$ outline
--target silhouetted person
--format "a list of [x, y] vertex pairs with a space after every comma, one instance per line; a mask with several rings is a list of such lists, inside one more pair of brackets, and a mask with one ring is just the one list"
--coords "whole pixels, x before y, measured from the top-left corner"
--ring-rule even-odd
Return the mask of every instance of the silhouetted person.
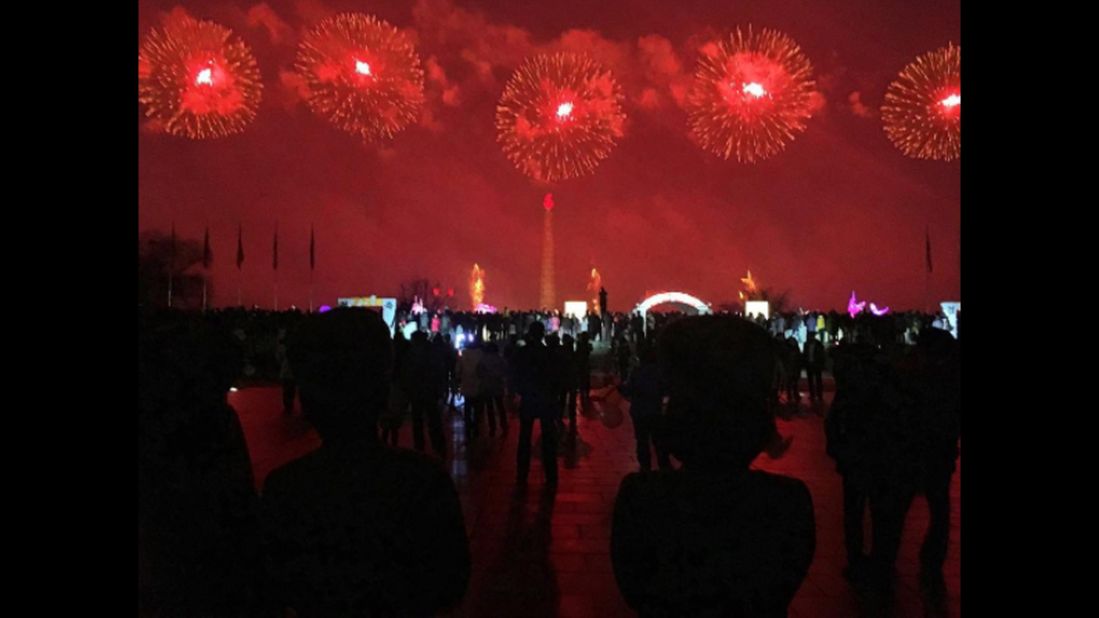
[[507, 370], [506, 362], [499, 353], [498, 345], [494, 342], [490, 342], [486, 345], [477, 369], [484, 398], [484, 409], [488, 419], [490, 436], [495, 436], [498, 423], [503, 432], [507, 432], [508, 424], [507, 416], [504, 404], [504, 389]]
[[841, 346], [835, 351], [833, 372], [836, 383], [836, 393], [825, 422], [826, 451], [836, 462], [836, 467], [843, 480], [844, 536], [847, 558], [844, 574], [849, 580], [860, 580], [867, 572], [868, 563], [864, 550], [864, 517], [868, 502], [875, 462], [872, 457], [875, 448], [872, 443], [874, 415], [888, 405], [881, 381], [886, 375], [875, 358], [876, 350], [873, 345], [855, 343]]
[[796, 339], [792, 336], [785, 339], [786, 348], [784, 358], [786, 381], [787, 399], [787, 403], [795, 407], [800, 403], [800, 393], [799, 386], [801, 371], [801, 353], [798, 347]]
[[643, 616], [783, 616], [807, 572], [816, 546], [813, 507], [809, 491], [800, 480], [749, 469], [750, 464], [777, 432], [768, 403], [773, 374], [772, 349], [765, 330], [740, 318], [704, 316], [682, 319], [667, 326], [658, 339], [658, 361], [668, 385], [666, 436], [671, 453], [684, 464], [681, 470], [630, 474], [623, 480], [616, 500], [611, 543], [612, 560], [618, 585], [626, 601]]
[[291, 347], [291, 360], [300, 385], [303, 412], [322, 438], [320, 448], [273, 471], [265, 483], [262, 504], [270, 567], [280, 605], [296, 610], [296, 616], [426, 616], [454, 605], [462, 598], [470, 575], [470, 557], [463, 519], [454, 484], [440, 465], [416, 452], [386, 447], [376, 440], [374, 427], [380, 410], [386, 403], [390, 384], [391, 356], [388, 329], [372, 311], [337, 309], [306, 321]]
[[410, 399], [413, 428], [413, 441], [415, 449], [421, 452], [425, 450], [424, 425], [426, 421], [433, 450], [440, 458], [445, 457], [445, 440], [442, 427], [440, 404], [444, 378], [439, 374], [446, 369], [439, 363], [439, 355], [433, 351], [423, 330], [413, 333], [404, 368], [403, 382]]
[[920, 553], [921, 573], [925, 582], [942, 586], [942, 567], [947, 555], [950, 523], [950, 485], [959, 452], [961, 402], [960, 349], [957, 341], [946, 331], [929, 329], [921, 333], [916, 347], [915, 366], [909, 381], [913, 402], [916, 408], [916, 426], [920, 431], [919, 442], [921, 458], [921, 488], [926, 496], [929, 509], [929, 527]]
[[602, 340], [602, 317], [596, 313], [592, 313], [588, 315], [587, 334], [594, 340]]
[[616, 357], [619, 379], [624, 382], [628, 380], [630, 372], [632, 356], [629, 343], [625, 338], [620, 336], [614, 340], [617, 344], [616, 351]]
[[580, 334], [576, 347], [577, 388], [578, 388], [581, 406], [586, 410], [590, 405], [591, 370], [590, 363], [590, 358], [592, 351], [589, 333], [585, 332]]
[[260, 544], [253, 473], [239, 419], [225, 398], [240, 368], [241, 355], [234, 342], [193, 318], [170, 313], [141, 318], [139, 341], [139, 520], [138, 524], [139, 616], [182, 618], [197, 616], [224, 618], [255, 615], [260, 593]]
[[608, 312], [607, 303], [607, 292], [605, 288], [601, 287], [598, 294], [599, 306], [599, 314], [601, 318], [601, 323], [602, 341], [611, 338], [610, 331], [613, 324], [613, 316]]
[[558, 477], [556, 455], [557, 440], [556, 435], [556, 423], [560, 413], [555, 407], [555, 398], [553, 388], [553, 360], [549, 349], [543, 345], [544, 327], [539, 320], [529, 326], [524, 346], [516, 350], [513, 370], [516, 391], [520, 398], [520, 429], [517, 453], [517, 486], [526, 486], [530, 466], [531, 444], [534, 420], [539, 420], [542, 439], [542, 461], [548, 485], [556, 485]]
[[477, 341], [465, 348], [457, 359], [456, 374], [463, 400], [464, 426], [467, 438], [475, 437], [479, 434], [482, 412], [484, 405], [482, 397], [482, 386], [477, 370], [483, 355], [482, 347]]
[[564, 400], [565, 418], [569, 423], [569, 429], [571, 433], [576, 433], [576, 409], [578, 396], [579, 382], [577, 363], [578, 357], [573, 337], [567, 334], [562, 337], [562, 347], [564, 362], [564, 371], [563, 376], [565, 392]]
[[665, 386], [659, 367], [656, 362], [656, 352], [654, 347], [650, 346], [643, 352], [640, 366], [620, 389], [621, 394], [631, 402], [630, 415], [633, 422], [636, 442], [637, 458], [642, 471], [646, 472], [652, 469], [650, 446], [656, 450], [659, 469], [664, 470], [671, 470], [671, 464], [661, 436], [659, 424], [662, 419]]
[[921, 436], [926, 435], [919, 409], [913, 402], [911, 390], [906, 383], [911, 372], [903, 360], [899, 368], [883, 351], [877, 351], [875, 358], [872, 384], [875, 391], [873, 413], [866, 422], [868, 437], [858, 455], [867, 464], [868, 499], [872, 522], [872, 546], [868, 562], [868, 584], [873, 592], [882, 594], [880, 600], [889, 600], [895, 579], [894, 567], [900, 547], [906, 514], [921, 483]]
[[810, 399], [813, 403], [823, 402], [823, 385], [822, 374], [825, 363], [825, 352], [823, 344], [817, 339], [815, 331], [809, 331], [804, 346], [803, 357], [809, 389]]

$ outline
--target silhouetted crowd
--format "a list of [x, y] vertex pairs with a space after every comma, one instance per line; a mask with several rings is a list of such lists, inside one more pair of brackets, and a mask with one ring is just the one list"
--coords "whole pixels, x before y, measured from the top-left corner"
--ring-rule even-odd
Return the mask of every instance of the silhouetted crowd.
[[[604, 340], [615, 375], [599, 393], [619, 395], [629, 402], [640, 470], [623, 478], [614, 509], [611, 554], [620, 592], [641, 615], [783, 616], [807, 573], [816, 546], [813, 501], [803, 481], [750, 468], [761, 452], [779, 458], [791, 445], [778, 431], [775, 416], [798, 404], [803, 371], [811, 401], [823, 416], [823, 373], [832, 371], [836, 391], [825, 421], [827, 449], [843, 479], [847, 578], [873, 598], [889, 598], [905, 514], [916, 494], [926, 494], [932, 519], [920, 557], [925, 583], [940, 591], [949, 535], [949, 491], [960, 439], [960, 345], [937, 316], [914, 314], [857, 317], [804, 313], [752, 318], [666, 314], [565, 317], [548, 312], [454, 313], [399, 315], [392, 331], [372, 310], [339, 309], [317, 314], [224, 310], [204, 314], [148, 313], [141, 316], [139, 354], [139, 614], [145, 616], [284, 616], [380, 616], [431, 615], [460, 604], [470, 579], [470, 550], [455, 484], [442, 465], [447, 457], [444, 414], [461, 414], [467, 441], [503, 433], [518, 422], [517, 487], [528, 485], [534, 424], [538, 421], [546, 493], [557, 488], [560, 436], [576, 436], [578, 411], [591, 407], [594, 341]], [[271, 472], [257, 496], [242, 428], [225, 395], [240, 378], [276, 377], [283, 383], [284, 413], [293, 414], [295, 400], [322, 440], [320, 448]], [[864, 552], [863, 519], [867, 508], [873, 521], [869, 553]], [[405, 421], [410, 421], [412, 451], [398, 448]]]

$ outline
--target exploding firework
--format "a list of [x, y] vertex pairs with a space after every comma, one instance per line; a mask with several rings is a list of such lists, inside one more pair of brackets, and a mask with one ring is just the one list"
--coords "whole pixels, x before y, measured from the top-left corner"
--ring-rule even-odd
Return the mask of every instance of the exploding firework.
[[153, 29], [146, 38], [139, 53], [138, 98], [146, 109], [146, 115], [159, 123], [169, 134], [196, 139], [217, 138], [241, 132], [254, 118], [261, 99], [262, 85], [256, 61], [249, 47], [227, 28], [212, 22], [183, 17], [173, 20], [161, 30]]
[[391, 25], [372, 16], [354, 13], [345, 13], [322, 21], [304, 36], [298, 51], [296, 68], [308, 87], [308, 104], [313, 112], [343, 130], [361, 136], [368, 141], [391, 138], [418, 118], [424, 99], [424, 79], [420, 61], [410, 40]]
[[784, 34], [767, 28], [755, 33], [750, 26], [746, 33], [738, 29], [725, 40], [719, 42], [701, 57], [687, 101], [689, 125], [693, 136], [704, 149], [726, 159], [734, 157], [741, 163], [750, 163], [776, 155], [799, 133], [805, 130], [805, 121], [811, 116], [814, 91], [810, 63], [793, 40]]
[[520, 66], [507, 84], [497, 108], [496, 123], [499, 141], [505, 154], [521, 172], [538, 181], [551, 182], [590, 174], [608, 156], [623, 133], [625, 117], [621, 107], [623, 96], [610, 71], [583, 55], [561, 54], [532, 56]]
[[887, 89], [882, 115], [885, 132], [894, 145], [906, 155], [915, 158], [949, 161], [960, 157], [961, 92], [960, 83], [960, 47], [949, 45], [921, 56], [902, 70], [898, 78]]
[[479, 267], [479, 265], [475, 263], [470, 275], [469, 288], [472, 308], [476, 311], [483, 305], [485, 290], [485, 271]]

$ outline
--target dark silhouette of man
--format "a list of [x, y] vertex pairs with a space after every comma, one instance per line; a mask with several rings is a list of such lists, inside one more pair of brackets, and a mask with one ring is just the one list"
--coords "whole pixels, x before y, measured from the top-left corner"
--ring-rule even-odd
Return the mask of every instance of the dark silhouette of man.
[[426, 616], [455, 605], [462, 598], [470, 576], [470, 556], [463, 518], [454, 484], [439, 463], [413, 451], [390, 448], [378, 442], [375, 429], [378, 414], [387, 401], [392, 359], [387, 328], [376, 314], [360, 309], [339, 309], [308, 319], [291, 347], [291, 362], [299, 381], [304, 417], [314, 425], [323, 443], [318, 449], [273, 471], [266, 480], [262, 501], [263, 521], [274, 591], [282, 607], [294, 609], [297, 616]]
[[825, 352], [823, 344], [817, 339], [815, 332], [808, 332], [806, 341], [804, 345], [803, 357], [809, 389], [810, 399], [813, 404], [823, 402], [823, 382], [822, 375], [825, 364]]
[[795, 338], [792, 336], [785, 339], [786, 349], [784, 358], [786, 382], [787, 403], [796, 408], [800, 402], [800, 392], [799, 388], [801, 369], [801, 353], [799, 349]]
[[477, 368], [478, 375], [481, 381], [484, 394], [484, 408], [489, 424], [489, 436], [495, 436], [498, 423], [502, 432], [506, 433], [508, 428], [507, 414], [504, 405], [504, 396], [506, 373], [506, 362], [500, 354], [496, 342], [489, 342], [486, 346]]
[[590, 358], [592, 351], [589, 333], [585, 332], [580, 334], [576, 344], [576, 353], [575, 360], [577, 375], [577, 388], [579, 392], [580, 404], [586, 411], [590, 406], [591, 371], [590, 362]]
[[610, 338], [609, 332], [613, 322], [613, 317], [609, 312], [607, 306], [607, 292], [605, 288], [601, 287], [598, 294], [599, 304], [599, 312], [601, 319], [601, 324], [602, 340], [606, 340]]
[[631, 402], [630, 415], [633, 422], [637, 449], [637, 457], [642, 472], [651, 471], [651, 446], [656, 449], [659, 468], [663, 470], [671, 470], [670, 459], [659, 434], [663, 411], [663, 400], [665, 392], [665, 385], [656, 361], [656, 350], [651, 346], [647, 346], [642, 355], [640, 366], [620, 389], [621, 394]]
[[554, 404], [557, 400], [554, 390], [553, 368], [554, 360], [549, 349], [543, 345], [544, 327], [540, 321], [535, 321], [529, 326], [524, 345], [516, 351], [514, 369], [516, 391], [520, 398], [520, 429], [517, 453], [517, 485], [522, 488], [526, 485], [529, 474], [533, 425], [535, 420], [539, 420], [542, 439], [542, 462], [548, 486], [556, 486], [558, 477], [556, 454], [557, 443], [556, 424], [561, 412]]
[[834, 375], [836, 382], [836, 393], [825, 422], [827, 452], [836, 462], [837, 471], [843, 479], [844, 534], [847, 559], [844, 576], [856, 582], [867, 574], [868, 561], [864, 551], [864, 520], [875, 463], [872, 458], [874, 447], [871, 443], [874, 418], [887, 404], [881, 382], [885, 374], [875, 359], [877, 348], [868, 344], [854, 343], [838, 347], [834, 355]]
[[768, 405], [773, 375], [773, 351], [766, 331], [738, 317], [702, 316], [682, 319], [666, 326], [658, 339], [658, 361], [668, 384], [666, 432], [670, 452], [684, 464], [681, 470], [629, 474], [621, 484], [614, 509], [611, 550], [614, 572], [625, 601], [642, 616], [786, 616], [788, 606], [807, 573], [816, 546], [813, 507], [808, 488], [799, 480], [748, 468], [776, 433], [773, 414]]
[[916, 419], [914, 425], [920, 432], [918, 438], [921, 457], [921, 489], [926, 497], [929, 509], [929, 526], [920, 554], [921, 576], [924, 583], [942, 590], [942, 567], [947, 555], [950, 523], [950, 485], [959, 451], [961, 403], [960, 346], [948, 331], [929, 329], [921, 333], [916, 347], [915, 366], [911, 372], [909, 382]]
[[440, 355], [434, 351], [424, 331], [416, 331], [411, 338], [411, 342], [403, 368], [404, 374], [402, 381], [411, 400], [412, 428], [414, 448], [422, 453], [425, 449], [424, 430], [425, 419], [433, 450], [441, 458], [445, 457], [445, 438], [443, 433], [440, 406], [440, 399], [443, 395], [445, 380], [445, 368], [442, 363]]
[[562, 347], [564, 368], [563, 375], [565, 390], [564, 402], [565, 418], [568, 422], [570, 433], [576, 433], [576, 410], [578, 395], [579, 382], [577, 365], [578, 361], [578, 355], [573, 337], [566, 333], [562, 339]]
[[225, 398], [241, 367], [242, 354], [231, 338], [197, 319], [172, 312], [142, 317], [139, 328], [139, 398], [138, 402], [139, 490], [138, 551], [139, 616], [227, 618], [262, 615], [262, 594], [260, 546], [254, 479], [240, 420]]

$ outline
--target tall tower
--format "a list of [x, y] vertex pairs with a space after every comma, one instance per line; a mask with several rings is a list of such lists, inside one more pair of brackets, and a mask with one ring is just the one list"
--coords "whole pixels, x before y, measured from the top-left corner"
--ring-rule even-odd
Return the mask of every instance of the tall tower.
[[552, 193], [547, 193], [543, 199], [544, 213], [544, 219], [542, 249], [541, 278], [539, 308], [554, 308], [555, 303], [554, 245], [552, 212], [554, 205]]

